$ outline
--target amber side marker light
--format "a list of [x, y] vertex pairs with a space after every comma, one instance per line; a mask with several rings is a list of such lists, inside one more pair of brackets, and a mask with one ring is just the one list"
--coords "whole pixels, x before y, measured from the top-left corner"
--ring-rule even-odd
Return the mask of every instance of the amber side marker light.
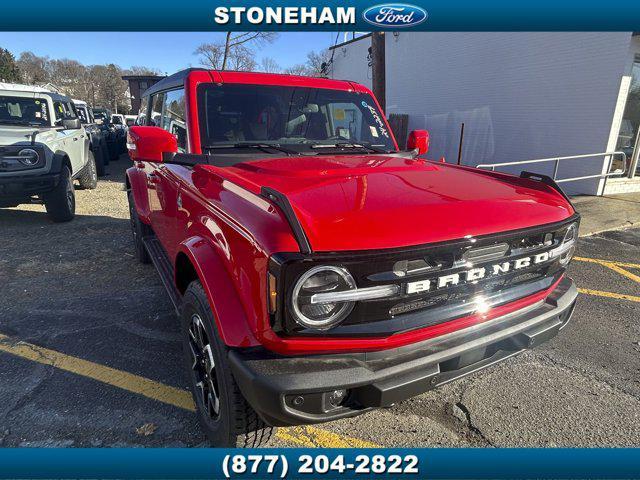
[[276, 279], [274, 275], [268, 272], [268, 292], [269, 312], [272, 314], [276, 312], [277, 302], [277, 283]]

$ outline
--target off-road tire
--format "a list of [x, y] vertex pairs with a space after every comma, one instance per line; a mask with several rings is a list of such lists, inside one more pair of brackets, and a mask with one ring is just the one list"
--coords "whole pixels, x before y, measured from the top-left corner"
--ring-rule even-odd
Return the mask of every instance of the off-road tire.
[[66, 222], [72, 220], [75, 215], [75, 192], [70, 170], [67, 166], [63, 166], [61, 170], [60, 179], [58, 184], [54, 189], [43, 196], [46, 210], [51, 219], [55, 222]]
[[150, 227], [142, 222], [139, 217], [136, 210], [132, 192], [128, 191], [127, 195], [129, 204], [130, 220], [135, 253], [135, 255], [139, 262], [145, 264], [149, 264], [151, 261], [149, 254], [143, 242], [143, 237], [150, 235], [151, 231]]
[[80, 173], [78, 177], [79, 184], [81, 188], [86, 189], [92, 190], [97, 188], [98, 175], [97, 168], [94, 155], [92, 151], [89, 151], [87, 163]]
[[98, 147], [93, 154], [94, 154], [96, 169], [98, 177], [102, 177], [106, 175], [106, 171], [103, 154], [101, 150], [98, 145]]
[[[185, 365], [200, 425], [205, 432], [212, 446], [234, 448], [255, 448], [267, 443], [275, 429], [264, 422], [243, 397], [233, 377], [227, 355], [228, 347], [222, 342], [205, 292], [200, 282], [196, 280], [189, 285], [183, 297], [181, 309], [181, 325]], [[198, 315], [206, 331], [214, 360], [217, 384], [220, 399], [218, 416], [214, 420], [209, 414], [196, 385], [197, 376], [193, 368], [189, 331], [194, 315]]]

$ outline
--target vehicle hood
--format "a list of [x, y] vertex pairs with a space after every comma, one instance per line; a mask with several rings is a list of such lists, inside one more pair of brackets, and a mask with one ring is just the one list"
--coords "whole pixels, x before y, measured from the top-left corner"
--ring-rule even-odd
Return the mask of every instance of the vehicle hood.
[[0, 145], [11, 145], [21, 143], [31, 143], [31, 139], [34, 132], [38, 132], [36, 138], [36, 142], [43, 142], [54, 133], [54, 130], [50, 128], [39, 128], [16, 126], [10, 126], [0, 125]]
[[229, 173], [258, 190], [263, 186], [268, 186], [286, 195], [304, 229], [314, 251], [342, 251], [393, 248], [417, 245], [496, 233], [562, 221], [574, 213], [573, 206], [557, 192], [543, 183], [516, 177], [499, 178], [473, 169], [432, 162], [381, 155], [290, 157], [242, 163], [230, 168]]

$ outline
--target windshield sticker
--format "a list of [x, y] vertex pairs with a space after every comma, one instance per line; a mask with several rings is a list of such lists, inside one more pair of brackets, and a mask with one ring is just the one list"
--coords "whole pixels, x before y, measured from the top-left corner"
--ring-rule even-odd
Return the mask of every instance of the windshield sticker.
[[336, 120], [344, 120], [345, 118], [345, 111], [342, 109], [336, 109], [334, 113], [334, 116]]
[[38, 102], [36, 103], [40, 104], [40, 114], [39, 118], [41, 118], [46, 121], [48, 121], [48, 113], [47, 106], [46, 102]]
[[379, 137], [377, 130], [378, 129], [374, 126], [370, 126], [370, 131], [372, 136], [376, 138]]
[[383, 121], [375, 108], [371, 106], [364, 101], [362, 101], [361, 104], [364, 108], [367, 108], [372, 116], [378, 127], [380, 134], [389, 139], [389, 134], [387, 130]]

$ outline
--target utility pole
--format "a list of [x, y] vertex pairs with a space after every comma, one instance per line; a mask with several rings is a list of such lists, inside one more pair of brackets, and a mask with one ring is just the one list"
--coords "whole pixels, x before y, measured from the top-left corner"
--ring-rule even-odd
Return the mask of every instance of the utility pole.
[[230, 50], [230, 48], [231, 32], [227, 32], [226, 35], [224, 54], [223, 59], [222, 66], [221, 70], [226, 70], [227, 61], [229, 56]]
[[371, 36], [371, 55], [372, 77], [372, 89], [384, 112], [386, 104], [386, 74], [385, 47], [385, 36], [384, 32], [373, 32]]

